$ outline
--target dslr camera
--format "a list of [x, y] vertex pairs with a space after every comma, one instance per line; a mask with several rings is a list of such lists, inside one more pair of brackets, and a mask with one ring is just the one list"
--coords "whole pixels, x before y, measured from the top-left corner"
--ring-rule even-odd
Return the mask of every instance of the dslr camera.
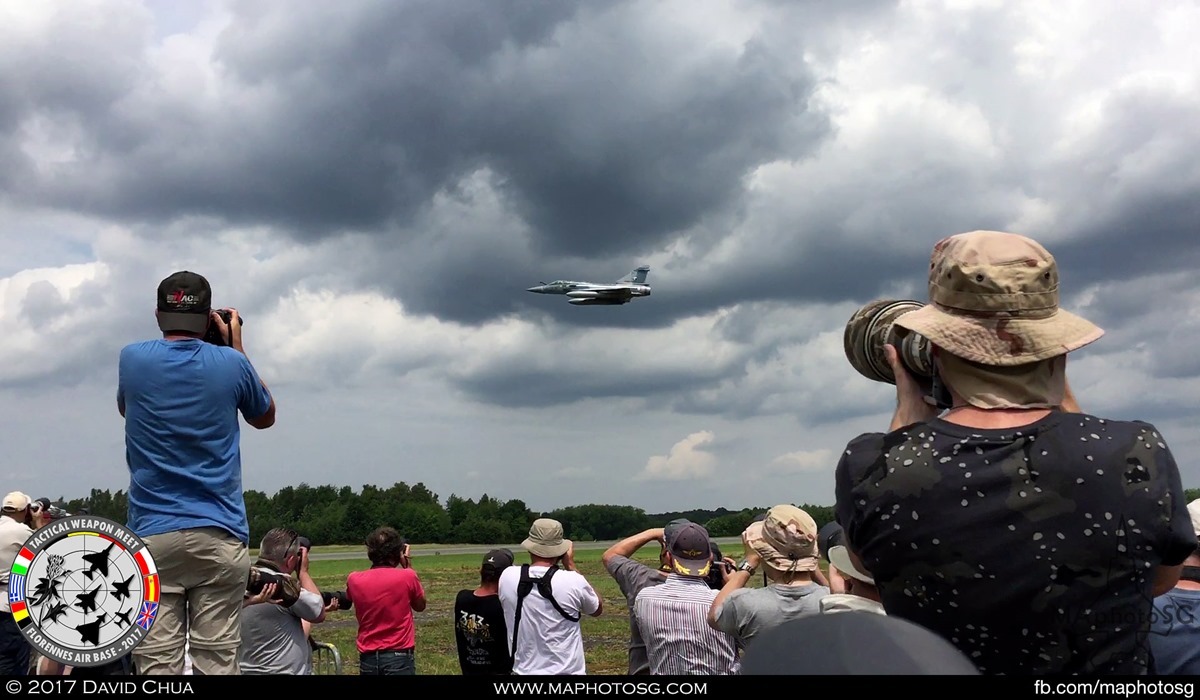
[[[222, 335], [215, 323], [210, 323], [205, 334], [202, 339], [206, 342], [216, 345], [223, 346], [230, 345]], [[231, 323], [232, 315], [230, 309], [214, 309], [214, 311], [227, 325]], [[239, 313], [238, 322], [239, 326], [243, 325], [242, 319]]]

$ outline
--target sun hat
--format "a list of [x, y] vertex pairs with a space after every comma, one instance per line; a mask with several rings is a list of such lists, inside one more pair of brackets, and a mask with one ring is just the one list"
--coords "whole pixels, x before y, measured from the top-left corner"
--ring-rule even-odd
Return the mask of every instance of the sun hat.
[[1028, 237], [1012, 233], [981, 230], [953, 235], [938, 242], [933, 248], [929, 272], [929, 304], [896, 317], [895, 325], [918, 333], [955, 356], [987, 365], [1002, 366], [1026, 364], [1072, 352], [1099, 339], [1105, 332], [1092, 323], [1059, 307], [1059, 271], [1056, 261], [1046, 248]]

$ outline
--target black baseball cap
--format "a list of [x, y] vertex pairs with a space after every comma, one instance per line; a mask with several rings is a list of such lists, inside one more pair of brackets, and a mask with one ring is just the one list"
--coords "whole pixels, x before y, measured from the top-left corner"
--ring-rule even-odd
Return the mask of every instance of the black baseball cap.
[[941, 636], [923, 627], [899, 618], [870, 612], [847, 611], [806, 616], [786, 622], [761, 634], [747, 647], [741, 669], [742, 675], [983, 675], [962, 652]]
[[711, 556], [710, 540], [707, 530], [701, 525], [690, 522], [680, 526], [672, 531], [671, 536], [666, 542], [668, 551], [671, 555], [672, 563], [671, 572], [686, 576], [703, 577], [708, 574], [711, 564]]
[[818, 546], [821, 557], [828, 560], [828, 553], [830, 548], [835, 546], [844, 545], [844, 533], [842, 527], [835, 521], [831, 521], [821, 528], [818, 533]]
[[196, 273], [188, 271], [180, 271], [169, 276], [160, 283], [157, 295], [158, 323], [161, 331], [182, 331], [201, 334], [206, 331], [210, 320], [211, 306], [211, 288], [207, 279]]
[[489, 551], [484, 557], [481, 567], [481, 573], [491, 573], [498, 574], [514, 563], [514, 556], [511, 550], [503, 548]]

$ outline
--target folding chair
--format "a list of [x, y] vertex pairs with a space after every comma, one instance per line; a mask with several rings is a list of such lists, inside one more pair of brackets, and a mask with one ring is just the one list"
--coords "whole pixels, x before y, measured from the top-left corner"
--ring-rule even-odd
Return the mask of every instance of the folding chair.
[[312, 662], [314, 675], [342, 675], [343, 669], [341, 656], [336, 646], [330, 643], [319, 642], [310, 637], [310, 646], [312, 650]]

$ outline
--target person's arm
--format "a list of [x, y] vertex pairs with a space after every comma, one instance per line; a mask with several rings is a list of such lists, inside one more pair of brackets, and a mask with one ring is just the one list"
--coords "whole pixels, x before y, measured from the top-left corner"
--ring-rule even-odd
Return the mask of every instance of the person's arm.
[[1168, 507], [1168, 525], [1158, 539], [1157, 553], [1161, 563], [1154, 571], [1153, 596], [1161, 595], [1175, 587], [1181, 576], [1183, 565], [1189, 556], [1197, 552], [1199, 543], [1190, 515], [1178, 465], [1162, 434], [1154, 426], [1146, 424], [1147, 431], [1158, 436], [1161, 453], [1152, 457], [1159, 466], [1159, 493], [1158, 508]]
[[747, 546], [744, 560], [749, 569], [740, 568], [729, 574], [725, 584], [714, 600], [708, 612], [707, 619], [709, 626], [718, 631], [729, 632], [721, 626], [722, 613], [726, 602], [734, 592], [745, 587], [761, 565], [761, 558], [752, 547]]
[[607, 570], [613, 558], [618, 557], [632, 558], [636, 552], [649, 543], [663, 540], [664, 532], [663, 528], [652, 528], [626, 538], [610, 546], [602, 555], [602, 561]]
[[408, 569], [409, 571], [413, 571], [412, 582], [412, 588], [410, 600], [410, 607], [415, 612], [422, 612], [426, 609], [427, 603], [423, 587], [415, 571]]
[[255, 385], [250, 388], [250, 397], [242, 408], [243, 414], [248, 424], [257, 429], [266, 429], [274, 426], [276, 415], [276, 405], [270, 390], [254, 369], [244, 348], [240, 318], [237, 309], [229, 309], [231, 317], [228, 324], [215, 311], [211, 312], [212, 322], [217, 326], [222, 338], [226, 340], [230, 346], [245, 357], [247, 367]]
[[[581, 611], [593, 617], [599, 617], [603, 610], [603, 600], [592, 585], [581, 575], [586, 589], [581, 592], [582, 598], [580, 605]], [[577, 573], [574, 558], [574, 546], [573, 541], [568, 550], [560, 559], [562, 565], [565, 570]], [[594, 602], [595, 610], [589, 610]]]
[[823, 573], [818, 565], [818, 567], [812, 571], [812, 580], [819, 585], [830, 589], [830, 582]]
[[[307, 599], [304, 608], [298, 608], [300, 601], [293, 608], [301, 618], [306, 637], [311, 633], [311, 624], [324, 622], [325, 616], [325, 604], [319, 588], [311, 576], [309, 569], [309, 550], [301, 547], [300, 552], [301, 559], [298, 576], [302, 591], [313, 593], [312, 597], [301, 594], [301, 600]], [[311, 609], [312, 603], [316, 603], [316, 611]]]

